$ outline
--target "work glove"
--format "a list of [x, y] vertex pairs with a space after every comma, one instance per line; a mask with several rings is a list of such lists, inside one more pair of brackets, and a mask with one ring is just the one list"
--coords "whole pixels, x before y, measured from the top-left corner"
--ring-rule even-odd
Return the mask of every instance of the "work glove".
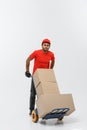
[[30, 78], [32, 76], [30, 72], [26, 71], [25, 74], [26, 77]]

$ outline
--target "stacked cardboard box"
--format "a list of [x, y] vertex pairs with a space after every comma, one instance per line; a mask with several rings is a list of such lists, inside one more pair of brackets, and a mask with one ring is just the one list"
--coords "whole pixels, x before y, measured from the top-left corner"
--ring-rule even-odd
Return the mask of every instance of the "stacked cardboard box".
[[59, 92], [60, 94], [59, 89], [56, 79], [53, 69], [37, 69], [33, 76], [35, 86], [38, 98], [41, 96], [39, 95], [46, 94], [52, 94], [55, 93], [53, 94], [58, 93], [59, 95]]
[[59, 108], [68, 108], [70, 109], [67, 113], [66, 115], [70, 115], [75, 109], [74, 103], [73, 100], [72, 94], [60, 94], [59, 87], [56, 79], [55, 74], [53, 70], [54, 69], [37, 69], [33, 76], [33, 78], [34, 82], [37, 95], [36, 105], [38, 110], [38, 113], [39, 117], [43, 118], [41, 117], [43, 117], [54, 109]]
[[42, 95], [45, 94], [58, 94], [59, 92], [59, 90], [57, 84], [54, 82], [47, 82], [49, 81], [43, 82], [44, 81], [40, 82], [36, 87], [36, 90], [38, 98]]

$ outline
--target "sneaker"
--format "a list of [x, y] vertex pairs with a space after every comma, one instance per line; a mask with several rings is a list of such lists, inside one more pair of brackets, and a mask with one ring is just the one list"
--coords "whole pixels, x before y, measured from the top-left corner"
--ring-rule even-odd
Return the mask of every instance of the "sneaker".
[[32, 115], [32, 110], [30, 110], [29, 115]]
[[32, 112], [30, 110], [29, 114], [31, 117]]

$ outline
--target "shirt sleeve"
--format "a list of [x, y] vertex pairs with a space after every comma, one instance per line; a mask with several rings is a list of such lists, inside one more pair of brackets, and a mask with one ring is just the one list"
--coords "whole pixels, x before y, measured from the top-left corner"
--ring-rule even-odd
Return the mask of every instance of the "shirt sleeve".
[[35, 51], [29, 55], [30, 59], [34, 59], [36, 56], [36, 51]]
[[51, 60], [55, 60], [54, 52], [53, 54], [52, 52], [51, 59]]

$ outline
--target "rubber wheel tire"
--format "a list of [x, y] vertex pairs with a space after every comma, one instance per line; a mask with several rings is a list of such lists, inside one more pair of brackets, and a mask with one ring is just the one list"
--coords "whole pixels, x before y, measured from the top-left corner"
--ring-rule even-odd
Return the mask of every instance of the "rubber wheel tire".
[[57, 119], [60, 121], [64, 120], [63, 119], [63, 117]]
[[37, 122], [39, 118], [34, 109], [32, 112], [32, 120], [34, 123], [38, 123]]

